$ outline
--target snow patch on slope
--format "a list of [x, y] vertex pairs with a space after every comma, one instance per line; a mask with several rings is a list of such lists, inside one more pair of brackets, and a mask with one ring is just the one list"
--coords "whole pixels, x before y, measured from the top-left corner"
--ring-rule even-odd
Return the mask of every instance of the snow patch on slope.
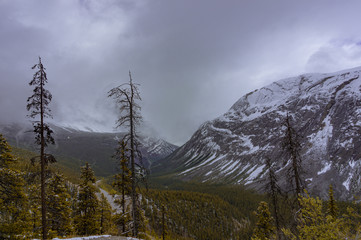
[[330, 121], [330, 116], [328, 115], [324, 120], [322, 124], [324, 125], [322, 127], [321, 125], [321, 130], [315, 133], [310, 136], [310, 140], [318, 150], [319, 151], [326, 151], [326, 147], [328, 144], [329, 140], [332, 136], [333, 127]]
[[320, 175], [330, 170], [331, 169], [331, 165], [333, 164], [330, 163], [326, 163], [324, 167], [319, 171], [318, 170], [317, 175]]
[[239, 137], [242, 141], [243, 142], [243, 146], [247, 147], [249, 150], [248, 149], [247, 154], [251, 154], [259, 150], [259, 146], [254, 146], [250, 138], [250, 136], [239, 136]]
[[342, 184], [347, 190], [348, 192], [350, 189], [350, 185], [352, 177], [352, 174], [350, 173], [346, 181], [345, 180]]
[[230, 174], [231, 171], [234, 171], [235, 167], [240, 164], [239, 161], [229, 161], [229, 163], [228, 164], [224, 164], [219, 170], [221, 171], [221, 174], [226, 174], [224, 175]]
[[180, 173], [179, 175], [182, 175], [191, 171], [195, 169], [199, 168], [208, 164], [212, 162], [216, 162], [223, 158], [225, 156], [221, 156], [217, 158], [215, 154], [213, 155], [204, 161], [200, 164], [190, 168]]
[[248, 172], [246, 173], [250, 175], [245, 179], [246, 182], [245, 183], [246, 185], [253, 182], [259, 175], [263, 170], [265, 166], [266, 165], [257, 166], [257, 165], [255, 166], [248, 171]]

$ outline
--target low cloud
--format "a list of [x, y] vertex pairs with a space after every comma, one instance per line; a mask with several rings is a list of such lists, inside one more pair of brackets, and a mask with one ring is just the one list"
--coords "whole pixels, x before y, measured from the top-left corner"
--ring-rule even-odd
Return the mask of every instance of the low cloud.
[[356, 67], [361, 66], [361, 46], [358, 40], [334, 40], [324, 46], [320, 47], [315, 53], [311, 55], [306, 65], [307, 71], [312, 72], [332, 72], [344, 69]]
[[266, 85], [281, 78], [293, 76], [307, 72], [327, 72], [360, 65], [360, 46], [361, 34], [356, 23], [361, 21], [359, 1], [310, 1], [294, 2], [279, 0], [270, 2], [244, 1], [230, 1], [224, 2], [213, 0], [190, 1], [140, 0], [87, 0], [69, 1], [13, 0], [0, 2], [0, 85], [0, 121], [17, 121], [26, 118], [26, 98], [32, 94], [28, 83], [34, 74], [30, 67], [37, 62], [37, 57], [41, 55], [48, 74], [49, 82], [47, 87], [53, 94], [52, 108], [54, 117], [53, 121], [66, 125], [103, 131], [113, 131], [117, 115], [112, 99], [107, 99], [107, 92], [114, 87], [128, 81], [128, 70], [132, 71], [134, 81], [141, 84], [140, 89], [142, 97], [142, 113], [147, 123], [164, 138], [179, 145], [185, 142], [204, 121], [213, 119], [227, 111], [240, 97], [248, 92]]

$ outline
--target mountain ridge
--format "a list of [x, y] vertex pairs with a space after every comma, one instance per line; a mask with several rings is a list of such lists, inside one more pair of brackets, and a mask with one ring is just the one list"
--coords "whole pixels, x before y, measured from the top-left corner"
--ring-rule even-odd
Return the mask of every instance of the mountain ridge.
[[282, 121], [288, 113], [292, 117], [294, 126], [303, 137], [301, 141], [302, 147], [301, 155], [303, 159], [305, 172], [303, 178], [307, 180], [310, 191], [326, 198], [329, 183], [335, 185], [335, 194], [342, 199], [350, 199], [353, 194], [360, 193], [361, 185], [361, 180], [358, 174], [361, 170], [361, 143], [359, 139], [361, 126], [361, 76], [361, 67], [330, 73], [321, 73], [305, 74], [295, 77], [283, 79], [249, 93], [240, 98], [226, 113], [213, 120], [203, 123], [193, 135], [191, 139], [173, 153], [153, 166], [152, 172], [157, 174], [166, 173], [184, 180], [196, 180], [208, 182], [222, 182], [243, 184], [256, 188], [260, 187], [259, 181], [265, 176], [265, 158], [269, 157], [274, 160], [281, 179], [279, 184], [286, 185], [285, 175], [283, 163], [287, 160], [279, 142], [282, 135]]
[[[47, 152], [60, 157], [65, 157], [74, 162], [66, 164], [72, 166], [76, 165], [80, 168], [85, 162], [89, 162], [98, 176], [108, 176], [113, 175], [116, 171], [116, 164], [113, 158], [118, 141], [126, 134], [123, 132], [100, 132], [84, 131], [67, 127], [51, 124], [50, 127], [54, 131], [55, 145], [48, 145]], [[141, 134], [139, 139], [140, 145], [139, 149], [143, 156], [143, 163], [147, 168], [153, 162], [168, 155], [178, 147], [158, 137], [146, 136]], [[20, 147], [34, 151], [37, 147], [34, 143], [34, 134], [30, 123], [24, 124], [13, 123], [11, 124], [0, 124], [0, 131], [13, 146]]]

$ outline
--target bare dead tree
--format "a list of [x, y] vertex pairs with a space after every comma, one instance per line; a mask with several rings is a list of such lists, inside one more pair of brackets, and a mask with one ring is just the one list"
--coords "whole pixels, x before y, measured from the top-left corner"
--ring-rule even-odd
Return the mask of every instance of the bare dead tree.
[[128, 127], [128, 133], [124, 136], [123, 141], [125, 141], [129, 147], [130, 154], [131, 180], [131, 189], [132, 209], [133, 229], [132, 233], [135, 238], [138, 234], [139, 224], [139, 207], [137, 202], [138, 198], [137, 189], [137, 178], [136, 173], [139, 169], [135, 161], [136, 157], [141, 163], [141, 156], [140, 151], [138, 151], [138, 147], [137, 135], [136, 130], [140, 123], [142, 119], [140, 112], [141, 109], [138, 103], [141, 99], [138, 88], [139, 84], [133, 83], [132, 79], [131, 72], [129, 72], [129, 82], [121, 85], [117, 87], [111, 89], [108, 93], [108, 97], [114, 98], [116, 102], [119, 106], [119, 113], [120, 115], [117, 121], [117, 127]]
[[272, 203], [275, 222], [277, 231], [278, 239], [279, 239], [281, 235], [280, 218], [279, 210], [278, 205], [279, 207], [279, 198], [282, 194], [281, 188], [278, 184], [278, 179], [275, 172], [273, 165], [270, 158], [266, 156], [266, 168], [268, 171], [265, 187], [265, 189]]
[[33, 131], [35, 134], [35, 140], [36, 144], [40, 146], [40, 156], [35, 157], [30, 160], [34, 162], [36, 158], [40, 158], [41, 174], [40, 172], [41, 180], [41, 201], [42, 223], [42, 239], [47, 239], [48, 232], [46, 215], [47, 211], [46, 207], [45, 174], [48, 163], [56, 162], [55, 158], [52, 155], [44, 153], [48, 143], [53, 144], [55, 143], [52, 134], [53, 132], [48, 125], [44, 122], [45, 118], [51, 117], [51, 111], [48, 106], [52, 99], [52, 96], [50, 92], [43, 87], [47, 82], [47, 75], [45, 71], [46, 70], [41, 61], [41, 59], [39, 56], [39, 62], [32, 67], [32, 69], [38, 69], [33, 76], [32, 80], [29, 84], [30, 86], [34, 86], [33, 95], [27, 99], [27, 109], [31, 113], [27, 116], [33, 119], [39, 117], [40, 119], [32, 121], [34, 129]]
[[285, 134], [283, 138], [282, 146], [287, 155], [286, 160], [283, 165], [287, 165], [290, 160], [290, 165], [288, 169], [289, 180], [293, 185], [296, 197], [303, 192], [304, 187], [302, 183], [301, 175], [303, 171], [302, 168], [302, 160], [300, 154], [301, 149], [301, 145], [299, 141], [300, 137], [296, 130], [295, 130], [291, 124], [291, 120], [289, 115], [287, 114], [286, 118], [283, 124], [285, 128]]

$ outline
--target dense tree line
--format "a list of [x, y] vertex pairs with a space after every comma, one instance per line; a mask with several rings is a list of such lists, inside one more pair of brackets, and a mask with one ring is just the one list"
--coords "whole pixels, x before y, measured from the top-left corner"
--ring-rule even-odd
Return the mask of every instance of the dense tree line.
[[11, 153], [11, 149], [4, 137], [0, 133], [0, 239], [16, 239], [18, 235], [21, 235], [31, 230], [28, 223], [30, 219], [30, 214], [27, 210], [29, 206], [28, 196], [25, 193], [25, 187], [24, 173], [13, 167], [16, 161], [15, 157]]
[[145, 212], [150, 224], [156, 233], [160, 236], [163, 234], [163, 212], [165, 216], [166, 228], [168, 233], [173, 235], [169, 239], [177, 238], [192, 239], [237, 239], [241, 234], [241, 232], [246, 230], [249, 226], [249, 221], [243, 217], [240, 211], [236, 208], [220, 198], [220, 197], [208, 194], [184, 191], [156, 190], [150, 190], [145, 193], [147, 203]]
[[[99, 191], [95, 185], [95, 177], [89, 165], [87, 163], [81, 170], [81, 182], [79, 186], [75, 185], [67, 180], [62, 174], [56, 172], [54, 168], [50, 169], [47, 173], [47, 185], [46, 189], [47, 195], [47, 237], [52, 238], [58, 236], [63, 237], [77, 235], [100, 234], [109, 233], [115, 230], [112, 221], [112, 209], [106, 198], [102, 195], [98, 193]], [[41, 183], [38, 169], [40, 168], [39, 164], [31, 164], [22, 157], [14, 157], [11, 152], [11, 148], [3, 136], [0, 133], [0, 239], [21, 239], [38, 238], [43, 236], [42, 232], [40, 187]]]

